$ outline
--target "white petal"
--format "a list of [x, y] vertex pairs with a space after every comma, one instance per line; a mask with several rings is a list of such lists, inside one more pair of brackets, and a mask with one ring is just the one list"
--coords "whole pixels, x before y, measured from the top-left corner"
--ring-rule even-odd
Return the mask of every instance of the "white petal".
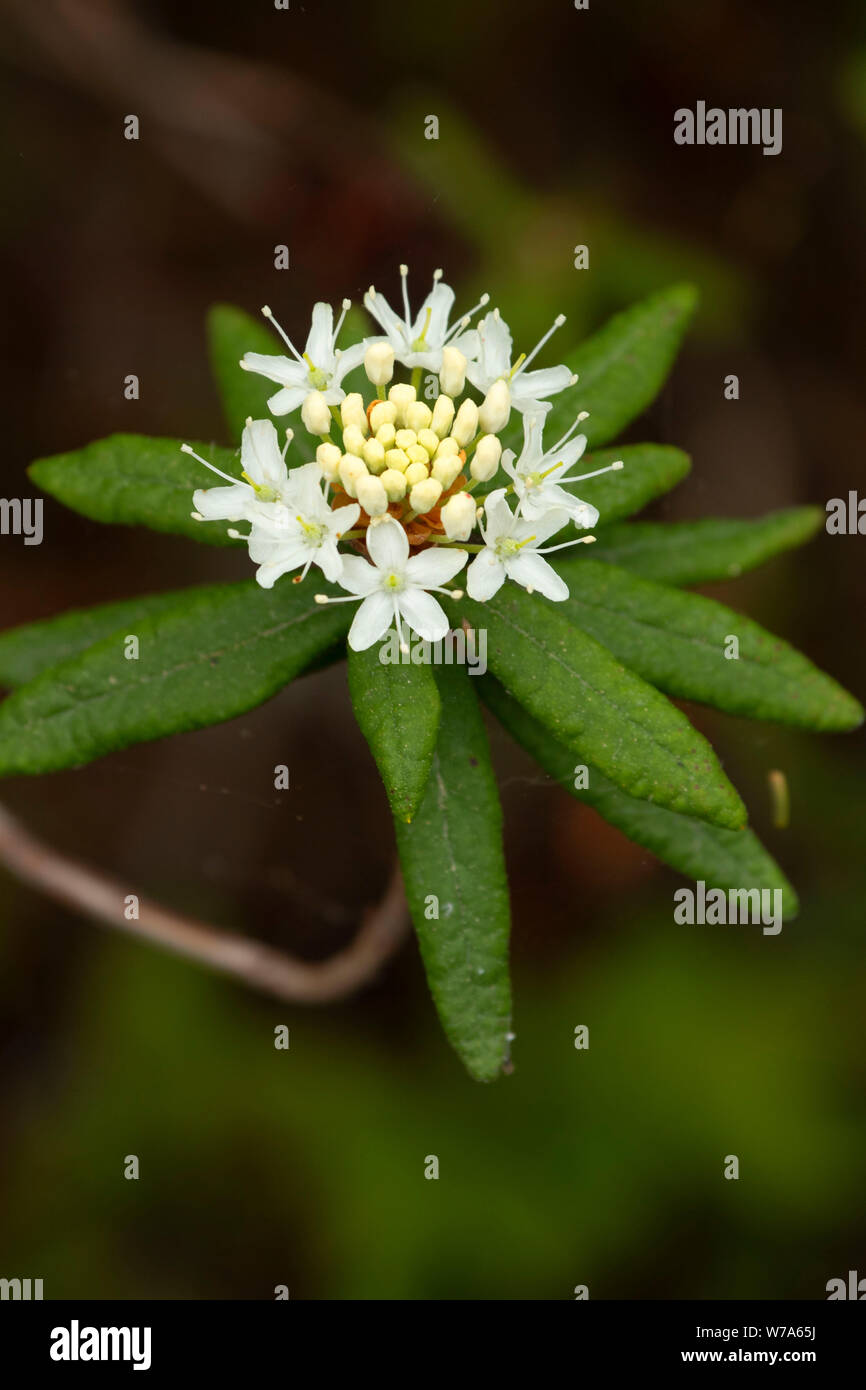
[[337, 535], [342, 536], [353, 527], [360, 514], [360, 507], [357, 502], [334, 509], [331, 514], [328, 524], [330, 529]]
[[367, 529], [366, 540], [368, 552], [375, 565], [381, 569], [389, 572], [393, 571], [402, 572], [409, 555], [409, 543], [404, 528], [395, 519], [390, 519], [371, 526]]
[[547, 561], [532, 550], [527, 549], [504, 562], [509, 577], [525, 588], [530, 587], [553, 601], [562, 601], [568, 597], [569, 591], [566, 584]]
[[505, 500], [505, 488], [499, 488], [488, 495], [484, 505], [484, 519], [481, 524], [482, 533], [485, 539], [497, 540], [503, 535], [510, 534], [514, 521], [514, 516]]
[[348, 634], [349, 646], [356, 651], [366, 650], [384, 635], [390, 626], [394, 616], [393, 600], [382, 591], [378, 590], [363, 600], [356, 614]]
[[556, 367], [519, 373], [512, 381], [512, 401], [516, 408], [525, 410], [535, 403], [540, 403], [544, 397], [557, 393], [570, 385], [572, 373], [567, 366], [561, 365]]
[[328, 581], [334, 583], [338, 582], [342, 574], [344, 562], [344, 555], [338, 550], [336, 540], [325, 539], [315, 552], [314, 561], [322, 571]]
[[279, 490], [285, 482], [287, 470], [282, 458], [276, 429], [269, 419], [251, 421], [243, 430], [241, 445], [241, 460], [243, 471], [257, 483]]
[[365, 307], [381, 326], [396, 350], [398, 346], [403, 350], [406, 346], [406, 330], [402, 320], [391, 307], [384, 295], [377, 291], [374, 297], [367, 293], [364, 298]]
[[283, 386], [299, 386], [307, 381], [307, 369], [305, 364], [282, 355], [271, 355], [254, 352], [246, 352], [242, 360], [244, 368]]
[[226, 520], [237, 521], [245, 518], [250, 504], [254, 497], [253, 491], [246, 483], [239, 483], [233, 486], [218, 487], [196, 490], [193, 495], [193, 504], [196, 510], [208, 520]]
[[381, 582], [381, 574], [361, 556], [348, 554], [343, 556], [343, 567], [339, 582], [343, 588], [349, 592], [359, 596], [365, 596], [377, 590]]
[[273, 557], [261, 564], [256, 573], [257, 582], [264, 588], [271, 588], [277, 579], [286, 573], [301, 567], [309, 558], [309, 554], [303, 545], [299, 544], [293, 547], [283, 547], [281, 551], [277, 551]]
[[426, 298], [411, 330], [411, 340], [415, 341], [424, 331], [428, 307], [431, 311], [430, 324], [425, 337], [430, 348], [442, 345], [442, 341], [447, 331], [449, 315], [455, 299], [454, 290], [440, 279]]
[[499, 316], [490, 311], [480, 323], [478, 329], [481, 344], [480, 359], [485, 373], [491, 381], [505, 374], [510, 370], [512, 350], [512, 338], [507, 323]]
[[302, 403], [308, 393], [308, 387], [300, 386], [287, 386], [268, 399], [268, 406], [272, 413], [278, 416], [283, 416], [298, 408]]
[[429, 548], [410, 558], [405, 567], [405, 575], [410, 585], [424, 589], [441, 586], [451, 580], [463, 567], [468, 557], [468, 551], [443, 547]]
[[304, 350], [315, 366], [322, 370], [330, 371], [333, 364], [333, 340], [334, 334], [333, 311], [331, 305], [323, 302], [317, 302], [313, 309], [311, 327]]
[[358, 367], [363, 361], [366, 350], [364, 341], [350, 346], [340, 353], [336, 360], [333, 376], [334, 382], [339, 384], [345, 376]]
[[467, 592], [471, 598], [481, 601], [489, 600], [499, 589], [505, 581], [506, 577], [505, 567], [492, 551], [486, 550], [479, 553], [467, 569], [466, 578]]
[[446, 635], [449, 628], [448, 620], [441, 606], [433, 596], [421, 589], [411, 588], [399, 593], [398, 600], [401, 615], [412, 629], [426, 641], [437, 641]]

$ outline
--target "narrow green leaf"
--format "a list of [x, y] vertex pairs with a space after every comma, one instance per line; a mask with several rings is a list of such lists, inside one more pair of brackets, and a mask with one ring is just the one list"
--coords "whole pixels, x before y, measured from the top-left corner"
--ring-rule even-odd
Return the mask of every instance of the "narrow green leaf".
[[569, 622], [561, 603], [554, 604], [509, 583], [491, 601], [481, 604], [465, 598], [458, 606], [448, 600], [457, 623], [465, 616], [474, 628], [487, 630], [487, 659], [490, 668], [513, 696], [572, 752], [589, 760], [629, 794], [737, 830], [746, 824], [745, 807], [724, 774], [714, 752], [683, 715], [652, 687], [613, 658], [605, 647]]
[[769, 855], [751, 829], [728, 830], [630, 796], [618, 788], [595, 767], [584, 763], [588, 773], [588, 787], [576, 787], [575, 757], [512, 699], [494, 678], [485, 676], [481, 682], [481, 696], [511, 736], [534, 757], [541, 767], [576, 799], [589, 805], [626, 836], [693, 881], [703, 880], [710, 889], [757, 888], [782, 891], [785, 918], [795, 917], [799, 905], [795, 891], [774, 859]]
[[412, 824], [394, 820], [406, 891], [431, 991], [446, 1034], [473, 1078], [492, 1081], [508, 1060], [511, 1003], [508, 967], [509, 898], [501, 838], [501, 810], [484, 727], [469, 675], [458, 667], [435, 668], [443, 704], [438, 743], [428, 784]]
[[[820, 672], [807, 658], [751, 620], [710, 599], [644, 580], [616, 566], [579, 558], [558, 565], [571, 593], [561, 607], [573, 623], [605, 645], [617, 658], [655, 686], [673, 696], [709, 704], [730, 713], [760, 718], [820, 731], [840, 731], [855, 728], [864, 718], [861, 705], [831, 678]], [[736, 638], [738, 657], [725, 656], [735, 650], [730, 638]]]
[[239, 361], [249, 351], [272, 355], [285, 355], [286, 347], [261, 316], [255, 317], [232, 305], [216, 304], [210, 310], [207, 317], [207, 332], [210, 362], [222, 402], [230, 441], [238, 444], [247, 418], [259, 419], [268, 418], [267, 400], [280, 388], [264, 377], [240, 368]]
[[228, 720], [262, 703], [324, 654], [346, 633], [350, 616], [341, 605], [331, 607], [314, 605], [310, 586], [283, 581], [267, 592], [252, 580], [207, 589], [182, 608], [151, 616], [137, 625], [138, 659], [126, 659], [124, 634], [117, 632], [47, 671], [0, 704], [0, 775], [35, 774], [77, 766], [131, 744]]
[[190, 599], [219, 590], [221, 586], [204, 586], [144, 596], [103, 604], [87, 609], [66, 611], [55, 617], [16, 627], [0, 634], [0, 686], [15, 688], [32, 680], [43, 671], [85, 650], [103, 638], [115, 633], [136, 633], [137, 625], [147, 618], [187, 605]]
[[[146, 526], [155, 531], [177, 534], [214, 545], [235, 544], [227, 535], [228, 524], [196, 522], [191, 516], [195, 489], [215, 485], [213, 474], [180, 448], [181, 440], [118, 434], [94, 442], [76, 451], [38, 460], [29, 466], [29, 475], [40, 488], [79, 513], [99, 522]], [[229, 475], [240, 479], [238, 452], [196, 442], [191, 447]]]
[[435, 750], [440, 716], [441, 702], [431, 666], [391, 662], [383, 664], [379, 659], [380, 643], [364, 652], [348, 651], [348, 681], [355, 715], [380, 770], [394, 816], [408, 823], [412, 820], [425, 789]]
[[592, 559], [620, 565], [643, 577], [672, 585], [684, 586], [732, 578], [759, 566], [776, 555], [801, 545], [811, 539], [824, 523], [825, 512], [819, 507], [799, 507], [779, 511], [751, 520], [712, 518], [691, 522], [662, 523], [644, 522], [598, 527]]
[[[572, 424], [579, 410], [591, 412], [583, 428], [592, 448], [608, 442], [650, 405], [664, 384], [698, 300], [694, 286], [680, 283], [652, 295], [610, 319], [606, 325], [566, 356], [564, 361], [579, 378], [575, 387], [556, 396], [545, 424], [545, 439], [555, 442]], [[519, 448], [519, 429], [509, 433], [509, 445]]]

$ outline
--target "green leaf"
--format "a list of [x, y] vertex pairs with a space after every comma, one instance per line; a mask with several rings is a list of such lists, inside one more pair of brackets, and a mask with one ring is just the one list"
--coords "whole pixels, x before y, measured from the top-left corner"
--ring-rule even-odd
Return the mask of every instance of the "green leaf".
[[77, 766], [131, 744], [225, 721], [261, 704], [343, 638], [350, 619], [343, 607], [314, 605], [310, 587], [283, 581], [267, 592], [251, 581], [209, 588], [181, 608], [145, 618], [134, 630], [139, 642], [139, 659], [126, 659], [123, 633], [115, 633], [37, 677], [0, 704], [0, 775], [35, 774]]
[[[571, 593], [561, 607], [570, 619], [643, 678], [672, 696], [706, 703], [728, 712], [823, 731], [840, 731], [855, 728], [863, 719], [862, 706], [831, 678], [820, 672], [807, 658], [751, 620], [710, 599], [645, 580], [615, 566], [579, 558], [557, 566]], [[739, 659], [725, 656], [730, 636], [737, 638]]]
[[[446, 1034], [474, 1078], [491, 1081], [508, 1061], [511, 1002], [508, 968], [509, 898], [501, 838], [501, 810], [483, 722], [469, 675], [458, 667], [435, 668], [443, 705], [438, 743], [427, 788], [411, 825], [395, 818], [396, 834], [406, 891], [431, 991]], [[438, 917], [430, 915], [438, 901]]]
[[677, 709], [654, 689], [614, 659], [604, 646], [571, 624], [560, 603], [554, 604], [509, 583], [489, 602], [481, 604], [465, 598], [458, 606], [447, 600], [458, 621], [465, 616], [474, 628], [487, 631], [487, 661], [491, 670], [514, 697], [581, 761], [591, 762], [629, 794], [737, 830], [746, 824], [746, 813], [741, 800], [725, 776], [712, 749]]
[[[42, 459], [31, 464], [27, 472], [40, 488], [72, 509], [98, 522], [146, 526], [156, 531], [183, 535], [212, 545], [236, 544], [227, 535], [228, 523], [193, 521], [193, 493], [197, 488], [218, 485], [211, 472], [186, 453], [181, 453], [179, 440], [123, 434], [116, 434], [92, 443], [79, 450]], [[228, 474], [241, 480], [237, 453], [211, 444], [193, 443], [193, 449]]]
[[[579, 378], [575, 387], [556, 396], [545, 423], [545, 439], [554, 442], [572, 425], [579, 410], [591, 412], [582, 429], [593, 448], [610, 440], [650, 405], [664, 384], [698, 300], [694, 286], [679, 283], [653, 295], [611, 318], [606, 325], [566, 356], [565, 362]], [[510, 446], [520, 448], [518, 431], [509, 435]], [[517, 434], [518, 444], [511, 442]]]
[[825, 512], [819, 507], [799, 507], [779, 511], [751, 520], [712, 518], [691, 522], [666, 523], [644, 522], [599, 527], [592, 553], [593, 560], [614, 563], [646, 578], [673, 585], [683, 586], [736, 577], [764, 563], [776, 555], [803, 544], [810, 539], [824, 523]]
[[348, 651], [348, 681], [355, 715], [379, 768], [394, 815], [407, 823], [412, 820], [425, 789], [436, 745], [441, 706], [439, 694], [431, 666], [391, 662], [384, 665], [379, 659], [380, 643], [364, 652]]
[[286, 347], [261, 316], [255, 317], [232, 305], [216, 304], [210, 310], [207, 317], [207, 332], [210, 361], [221, 399], [230, 439], [238, 444], [248, 416], [254, 419], [268, 418], [267, 400], [280, 388], [265, 377], [240, 369], [239, 361], [247, 351], [273, 355], [286, 355]]
[[570, 795], [589, 805], [626, 836], [693, 881], [703, 880], [709, 888], [757, 888], [782, 891], [785, 918], [795, 917], [799, 905], [795, 891], [778, 865], [750, 829], [728, 830], [632, 797], [618, 788], [595, 767], [587, 765], [588, 787], [575, 788], [575, 757], [517, 704], [491, 676], [485, 676], [481, 682], [481, 696], [505, 728]]
[[139, 623], [149, 617], [186, 606], [190, 599], [221, 589], [223, 585], [198, 587], [117, 601], [82, 610], [69, 610], [55, 617], [16, 627], [0, 634], [0, 685], [13, 689], [32, 680], [43, 671], [85, 650], [103, 638], [115, 633], [137, 632]]

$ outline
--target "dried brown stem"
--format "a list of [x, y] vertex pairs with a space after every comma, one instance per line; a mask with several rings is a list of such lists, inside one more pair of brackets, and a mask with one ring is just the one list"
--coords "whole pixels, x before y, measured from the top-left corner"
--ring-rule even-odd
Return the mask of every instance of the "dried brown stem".
[[0, 862], [20, 879], [55, 900], [102, 923], [189, 958], [280, 999], [307, 1004], [326, 1003], [345, 997], [369, 982], [403, 942], [408, 932], [408, 916], [399, 868], [394, 869], [381, 901], [365, 911], [359, 930], [350, 944], [322, 962], [303, 962], [269, 946], [172, 911], [140, 896], [137, 920], [128, 920], [123, 912], [128, 889], [100, 871], [66, 857], [35, 838], [0, 805]]

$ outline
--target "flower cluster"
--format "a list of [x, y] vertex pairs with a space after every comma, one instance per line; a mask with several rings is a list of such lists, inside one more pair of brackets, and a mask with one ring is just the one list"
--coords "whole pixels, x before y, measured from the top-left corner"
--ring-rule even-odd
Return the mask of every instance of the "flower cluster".
[[[513, 360], [512, 334], [496, 308], [471, 325], [490, 300], [486, 294], [470, 312], [452, 321], [455, 294], [436, 271], [432, 289], [414, 319], [409, 306], [406, 266], [401, 267], [403, 316], [371, 286], [363, 303], [383, 332], [342, 350], [336, 345], [350, 302], [345, 300], [335, 328], [331, 305], [317, 303], [303, 354], [298, 351], [266, 306], [263, 312], [283, 338], [292, 356], [247, 353], [239, 365], [279, 385], [267, 404], [276, 417], [299, 411], [314, 459], [290, 470], [285, 459], [294, 431], [289, 430], [283, 448], [271, 420], [248, 420], [241, 443], [241, 482], [194, 455], [228, 484], [194, 492], [195, 519], [249, 524], [249, 532], [229, 531], [247, 542], [259, 585], [270, 587], [287, 572], [299, 583], [313, 564], [347, 592], [345, 599], [316, 593], [316, 602], [361, 602], [348, 636], [355, 651], [372, 646], [395, 624], [402, 644], [404, 624], [430, 642], [445, 637], [449, 621], [433, 593], [462, 597], [462, 591], [445, 588], [466, 565], [465, 589], [474, 600], [489, 600], [507, 579], [558, 602], [568, 596], [567, 585], [543, 556], [555, 550], [594, 539], [586, 534], [552, 547], [544, 544], [570, 524], [583, 532], [595, 526], [599, 512], [563, 486], [622, 466], [621, 461], [577, 477], [571, 471], [586, 447], [586, 436], [578, 431], [584, 411], [556, 444], [545, 449], [543, 431], [552, 396], [574, 385], [577, 379], [566, 366], [528, 370], [564, 317], [560, 316], [532, 351]], [[523, 415], [523, 447], [519, 455], [500, 442], [513, 410]], [[374, 393], [368, 402], [360, 391], [345, 392], [344, 378], [362, 366]], [[411, 373], [410, 381], [394, 382], [397, 365]], [[498, 481], [486, 494], [475, 490]]]

